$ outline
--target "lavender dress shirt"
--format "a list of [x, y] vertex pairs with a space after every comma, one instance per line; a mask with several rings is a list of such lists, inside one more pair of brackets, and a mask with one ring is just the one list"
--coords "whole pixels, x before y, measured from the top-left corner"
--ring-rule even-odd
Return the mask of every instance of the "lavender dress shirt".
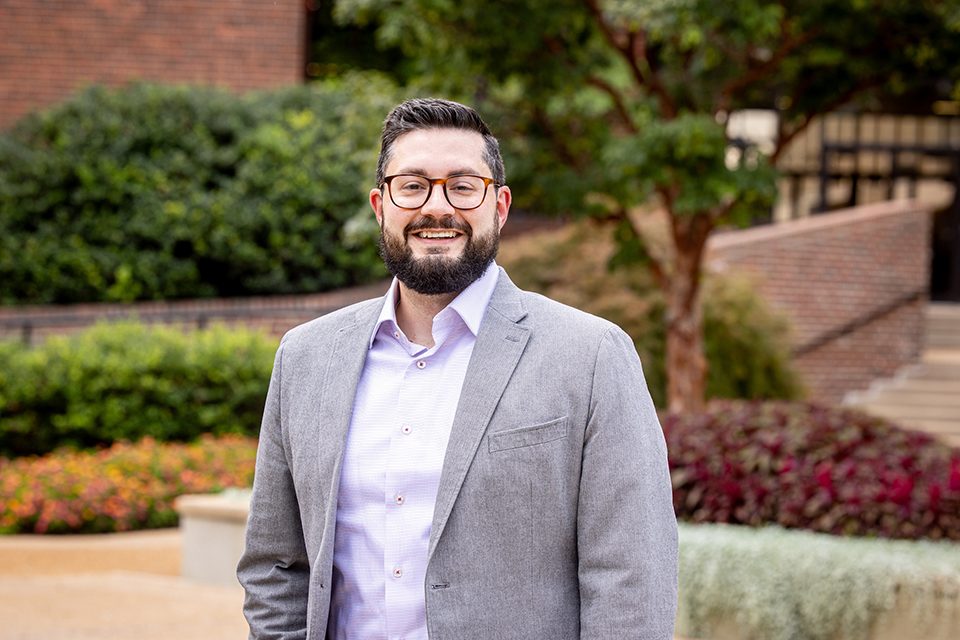
[[485, 273], [435, 317], [432, 332], [434, 345], [431, 349], [410, 342], [396, 323], [397, 282], [392, 285], [370, 340], [370, 346], [358, 386], [344, 453], [337, 507], [331, 608], [327, 636], [332, 640], [427, 640], [424, 586], [432, 519], [443, 460], [466, 371], [483, 316], [497, 282], [499, 270], [493, 263]]

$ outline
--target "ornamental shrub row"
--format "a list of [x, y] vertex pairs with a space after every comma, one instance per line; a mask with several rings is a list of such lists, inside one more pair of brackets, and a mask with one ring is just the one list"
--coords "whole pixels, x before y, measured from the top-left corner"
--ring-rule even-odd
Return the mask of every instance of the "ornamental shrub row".
[[182, 494], [219, 492], [228, 487], [249, 487], [252, 483], [255, 462], [256, 440], [245, 436], [232, 435], [215, 438], [208, 435], [191, 444], [175, 443], [158, 443], [151, 438], [145, 438], [136, 444], [117, 443], [109, 448], [83, 452], [64, 450], [41, 457], [26, 457], [10, 460], [0, 457], [0, 533], [96, 533], [176, 526], [177, 515], [173, 508], [173, 499]]
[[201, 331], [184, 332], [174, 328], [122, 323], [98, 325], [77, 335], [52, 337], [40, 346], [27, 347], [19, 343], [0, 342], [0, 455], [11, 457], [45, 453], [63, 446], [86, 448], [122, 440], [137, 441], [148, 435], [161, 441], [174, 440], [190, 441], [206, 433], [220, 434], [234, 432], [257, 436], [274, 356], [278, 341], [261, 333], [217, 325]]
[[[679, 587], [680, 599], [676, 631], [679, 636], [694, 638], [740, 637], [773, 640], [866, 640], [871, 637], [938, 638], [956, 637], [956, 623], [960, 615], [960, 546], [949, 541], [915, 541], [868, 538], [848, 538], [780, 528], [680, 523]], [[895, 625], [901, 634], [892, 631], [885, 625]]]
[[313, 292], [370, 281], [385, 273], [376, 252], [376, 223], [365, 201], [373, 181], [382, 118], [396, 101], [392, 84], [376, 75], [357, 75], [239, 97], [219, 89], [137, 83], [117, 90], [93, 86], [65, 103], [26, 118], [0, 137], [0, 304], [91, 302]]
[[662, 424], [668, 445], [675, 511], [680, 519], [696, 523], [715, 522], [757, 526], [770, 524], [834, 534], [912, 539], [923, 538], [960, 540], [960, 449], [951, 448], [922, 433], [905, 430], [883, 420], [859, 412], [804, 403], [716, 401], [704, 414], [687, 416], [665, 415]]

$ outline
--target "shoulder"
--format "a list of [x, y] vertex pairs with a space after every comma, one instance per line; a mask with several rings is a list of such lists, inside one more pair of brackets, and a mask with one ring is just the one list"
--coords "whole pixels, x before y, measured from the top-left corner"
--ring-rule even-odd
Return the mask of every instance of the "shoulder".
[[535, 331], [556, 331], [558, 335], [572, 341], [601, 337], [609, 333], [624, 333], [617, 325], [607, 320], [559, 302], [538, 293], [523, 290], [519, 288], [510, 280], [505, 271], [501, 271], [500, 280], [490, 304], [492, 310], [521, 325]]
[[588, 335], [592, 336], [605, 334], [612, 330], [620, 330], [617, 325], [607, 320], [559, 302], [538, 293], [520, 290], [521, 298], [528, 314], [525, 319], [526, 323], [540, 329], [559, 329], [582, 336]]
[[362, 331], [365, 326], [371, 332], [383, 304], [383, 297], [358, 302], [331, 312], [290, 329], [283, 337], [281, 341], [281, 349], [289, 350], [321, 347], [333, 339], [340, 331]]

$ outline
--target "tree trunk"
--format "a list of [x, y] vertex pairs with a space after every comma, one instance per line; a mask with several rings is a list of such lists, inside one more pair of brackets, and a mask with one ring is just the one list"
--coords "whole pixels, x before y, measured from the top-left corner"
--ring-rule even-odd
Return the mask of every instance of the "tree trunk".
[[705, 404], [705, 392], [708, 364], [704, 353], [700, 274], [703, 250], [712, 225], [708, 217], [700, 216], [685, 220], [678, 220], [673, 216], [673, 239], [675, 244], [674, 267], [665, 283], [666, 311], [666, 343], [667, 407], [670, 412], [689, 414], [703, 411]]

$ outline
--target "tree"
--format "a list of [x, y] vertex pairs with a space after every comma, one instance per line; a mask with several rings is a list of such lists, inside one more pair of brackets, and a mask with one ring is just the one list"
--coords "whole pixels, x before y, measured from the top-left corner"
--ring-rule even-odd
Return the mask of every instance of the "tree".
[[[519, 206], [588, 213], [617, 220], [618, 266], [647, 265], [666, 295], [668, 408], [684, 413], [702, 409], [707, 364], [703, 354], [700, 277], [707, 238], [718, 225], [743, 225], [768, 211], [775, 194], [775, 163], [786, 144], [807, 127], [813, 118], [858, 100], [868, 104], [883, 95], [900, 95], [926, 88], [960, 97], [953, 82], [960, 77], [960, 0], [457, 0], [339, 0], [334, 15], [342, 22], [366, 23], [376, 16], [380, 44], [399, 47], [419, 65], [420, 82], [434, 90], [471, 101], [492, 118], [505, 143]], [[780, 132], [772, 149], [739, 151], [726, 139], [724, 122], [732, 111], [748, 107], [777, 108]], [[666, 245], [656, 244], [639, 214], [642, 205], [666, 212]]]

